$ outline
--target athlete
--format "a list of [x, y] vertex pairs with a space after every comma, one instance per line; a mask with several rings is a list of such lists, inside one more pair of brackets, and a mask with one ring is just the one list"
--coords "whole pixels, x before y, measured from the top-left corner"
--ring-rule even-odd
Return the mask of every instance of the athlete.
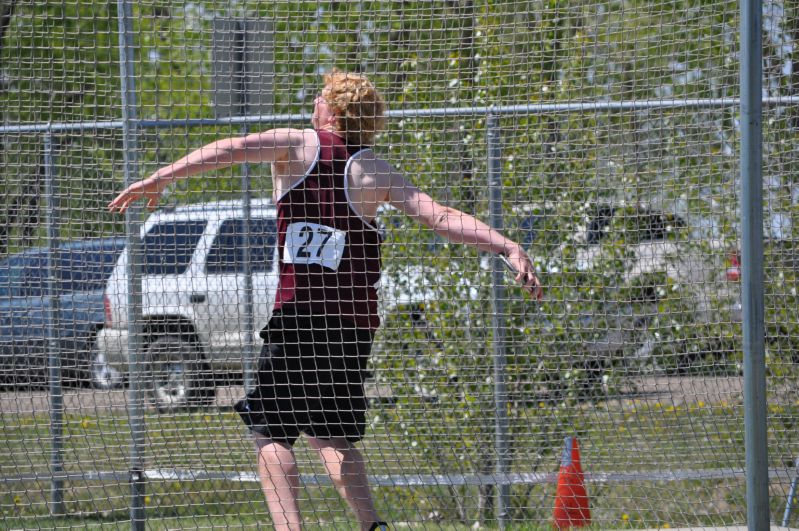
[[370, 148], [384, 124], [385, 102], [366, 76], [334, 70], [324, 76], [324, 88], [314, 101], [311, 129], [278, 129], [212, 142], [125, 189], [108, 205], [111, 211], [123, 212], [133, 201], [143, 199], [154, 209], [163, 190], [175, 180], [240, 163], [272, 163], [273, 198], [277, 206], [280, 275], [273, 315], [261, 335], [264, 340], [256, 388], [234, 407], [254, 435], [258, 454], [258, 474], [276, 530], [301, 530], [298, 494], [301, 482], [292, 446], [303, 433], [319, 455], [336, 488], [352, 510], [362, 530], [386, 529], [374, 507], [362, 455], [355, 445], [365, 432], [366, 401], [363, 388], [366, 361], [379, 323], [376, 286], [381, 276], [380, 234], [374, 223], [380, 205], [391, 205], [451, 241], [501, 255], [515, 272], [515, 279], [534, 299], [541, 300], [542, 288], [530, 258], [520, 246], [472, 216], [440, 204], [412, 184]]

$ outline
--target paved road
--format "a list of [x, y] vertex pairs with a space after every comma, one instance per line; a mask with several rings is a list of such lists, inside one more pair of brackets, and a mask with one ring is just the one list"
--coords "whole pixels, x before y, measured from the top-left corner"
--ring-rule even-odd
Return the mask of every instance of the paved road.
[[[119, 410], [123, 411], [127, 408], [128, 400], [127, 390], [66, 389], [64, 393], [64, 409], [69, 414], [75, 414]], [[51, 408], [48, 391], [9, 391], [0, 393], [0, 414], [17, 415], [40, 413], [47, 414]], [[228, 408], [244, 396], [243, 386], [223, 386], [217, 388], [215, 405], [219, 408]], [[381, 397], [391, 399], [390, 389], [386, 388], [378, 389], [374, 386], [367, 385], [366, 391], [367, 396], [375, 398]]]
[[[64, 408], [67, 413], [72, 414], [118, 410], [123, 411], [127, 408], [128, 400], [127, 390], [116, 390], [70, 389], [64, 391]], [[21, 414], [48, 413], [50, 409], [49, 395], [47, 391], [14, 391], [0, 394], [0, 414]], [[223, 407], [230, 405], [243, 394], [243, 388], [224, 387], [217, 390], [217, 405]]]
[[[679, 378], [663, 377], [631, 378], [629, 388], [620, 398], [625, 402], [659, 402], [665, 405], [678, 406], [685, 403], [703, 402], [710, 404], [725, 402], [734, 403], [742, 398], [743, 381], [741, 377], [683, 377]], [[128, 402], [127, 390], [118, 390], [69, 389], [64, 391], [64, 404], [66, 412], [76, 414], [100, 411], [117, 410], [125, 410]], [[49, 412], [49, 397], [47, 391], [13, 391], [0, 393], [0, 414], [28, 414]], [[216, 406], [220, 408], [227, 408], [242, 397], [244, 393], [242, 386], [217, 387]], [[367, 387], [367, 396], [391, 399], [391, 390], [387, 387], [379, 389]]]

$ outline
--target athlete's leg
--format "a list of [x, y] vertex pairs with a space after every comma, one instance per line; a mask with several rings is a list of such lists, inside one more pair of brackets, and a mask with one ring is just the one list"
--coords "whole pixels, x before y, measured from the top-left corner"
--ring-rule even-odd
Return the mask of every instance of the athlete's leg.
[[374, 505], [368, 483], [365, 464], [361, 453], [353, 444], [343, 438], [337, 438], [325, 439], [310, 437], [308, 442], [312, 448], [316, 449], [330, 476], [339, 493], [346, 501], [355, 514], [362, 530], [369, 530], [375, 522], [379, 521]]
[[299, 473], [292, 447], [287, 443], [275, 441], [261, 434], [254, 433], [258, 455], [257, 468], [261, 484], [276, 531], [301, 531], [301, 520], [298, 501], [298, 493], [300, 486]]

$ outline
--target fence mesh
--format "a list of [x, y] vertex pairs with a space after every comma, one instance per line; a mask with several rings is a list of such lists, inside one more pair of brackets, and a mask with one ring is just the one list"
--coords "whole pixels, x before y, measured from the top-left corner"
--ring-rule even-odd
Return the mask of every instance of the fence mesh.
[[[62, 0], [0, 3], [0, 216], [0, 512], [8, 528], [96, 527], [145, 524], [152, 528], [256, 527], [272, 521], [258, 479], [253, 440], [232, 407], [254, 383], [263, 329], [272, 311], [279, 266], [271, 165], [241, 165], [178, 181], [166, 190], [154, 214], [137, 207], [127, 219], [105, 206], [125, 187], [126, 160], [136, 159], [139, 179], [211, 141], [279, 127], [309, 128], [313, 104], [331, 67], [368, 75], [386, 99], [390, 115], [374, 151], [437, 201], [488, 222], [529, 251], [544, 285], [544, 301], [527, 298], [492, 255], [445, 239], [395, 209], [381, 208], [376, 222], [384, 235], [379, 328], [368, 362], [366, 432], [361, 448], [378, 513], [394, 528], [549, 527], [553, 520], [556, 492], [566, 437], [578, 442], [592, 524], [598, 528], [729, 526], [746, 522], [743, 401], [739, 164], [739, 4], [723, 0], [533, 1], [141, 1], [130, 4], [132, 49], [121, 47], [119, 5], [107, 2]], [[765, 109], [763, 119], [766, 350], [771, 517], [774, 522], [795, 523], [789, 488], [797, 473], [797, 239], [796, 71], [799, 6], [795, 1], [763, 0]], [[355, 528], [358, 520], [336, 490], [308, 437], [296, 444], [303, 523], [310, 529]], [[134, 76], [123, 83], [119, 71], [130, 60]], [[124, 135], [137, 140], [125, 158]], [[125, 100], [137, 119], [125, 124]]]

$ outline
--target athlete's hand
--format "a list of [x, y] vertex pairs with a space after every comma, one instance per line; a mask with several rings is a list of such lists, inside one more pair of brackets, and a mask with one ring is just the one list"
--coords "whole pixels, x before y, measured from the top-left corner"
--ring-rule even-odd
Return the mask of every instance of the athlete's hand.
[[125, 189], [113, 200], [108, 205], [109, 211], [123, 213], [130, 205], [134, 201], [142, 199], [147, 201], [147, 207], [152, 210], [157, 206], [161, 194], [165, 186], [164, 182], [154, 177], [150, 177], [139, 182], [133, 184]]
[[521, 285], [525, 291], [529, 293], [534, 300], [541, 301], [543, 298], [543, 289], [540, 281], [535, 272], [534, 266], [530, 257], [521, 247], [517, 245], [503, 256], [515, 275], [514, 280]]

